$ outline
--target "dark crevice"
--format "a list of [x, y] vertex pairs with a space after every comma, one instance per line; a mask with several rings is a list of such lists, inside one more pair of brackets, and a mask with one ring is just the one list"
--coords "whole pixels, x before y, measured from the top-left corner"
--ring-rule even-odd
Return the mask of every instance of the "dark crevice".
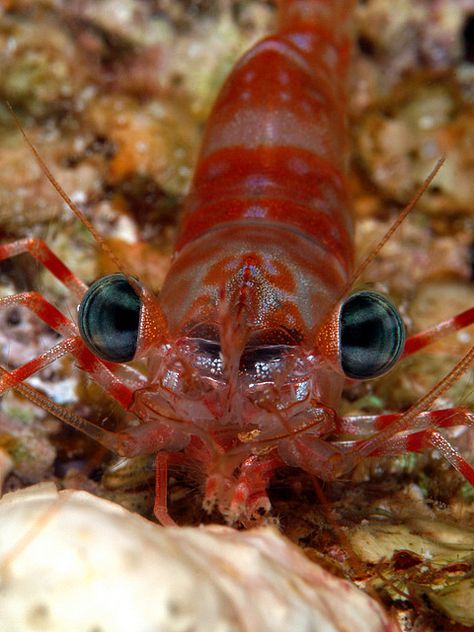
[[464, 60], [469, 63], [474, 63], [474, 14], [472, 14], [467, 16], [464, 26], [462, 34], [463, 45], [464, 53], [463, 51]]

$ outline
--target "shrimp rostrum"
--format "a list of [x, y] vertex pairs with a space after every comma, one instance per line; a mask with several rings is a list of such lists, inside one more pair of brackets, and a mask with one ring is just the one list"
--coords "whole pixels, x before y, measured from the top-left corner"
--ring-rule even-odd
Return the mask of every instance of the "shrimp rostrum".
[[[353, 0], [280, 0], [277, 33], [259, 42], [238, 61], [217, 99], [206, 130], [170, 271], [157, 298], [117, 262], [120, 271], [97, 280], [87, 289], [40, 240], [24, 240], [0, 247], [2, 260], [28, 250], [78, 297], [78, 325], [71, 321], [34, 291], [2, 299], [0, 305], [23, 304], [66, 338], [50, 350], [12, 372], [2, 371], [1, 390], [13, 388], [120, 455], [156, 454], [156, 486], [155, 515], [163, 525], [174, 523], [167, 510], [167, 466], [192, 461], [202, 470], [205, 509], [218, 509], [230, 523], [248, 524], [271, 512], [267, 489], [272, 473], [284, 463], [327, 481], [347, 473], [366, 458], [436, 447], [474, 485], [474, 471], [438, 429], [448, 426], [472, 423], [473, 415], [463, 408], [430, 411], [431, 404], [472, 364], [472, 348], [443, 380], [405, 413], [341, 418], [336, 412], [345, 380], [366, 380], [388, 372], [399, 359], [423, 347], [436, 338], [474, 322], [474, 308], [408, 340], [399, 312], [385, 296], [371, 291], [351, 292], [352, 286], [386, 239], [357, 270], [353, 263], [353, 221], [346, 177], [348, 157], [345, 81], [351, 51], [350, 28]], [[118, 433], [107, 431], [51, 402], [23, 380], [66, 353], [141, 423]], [[146, 360], [146, 377], [128, 371], [123, 378], [118, 365], [139, 359]], [[77, 215], [95, 231], [56, 182], [33, 147], [46, 174]], [[396, 228], [434, 176], [439, 164], [390, 231]]]

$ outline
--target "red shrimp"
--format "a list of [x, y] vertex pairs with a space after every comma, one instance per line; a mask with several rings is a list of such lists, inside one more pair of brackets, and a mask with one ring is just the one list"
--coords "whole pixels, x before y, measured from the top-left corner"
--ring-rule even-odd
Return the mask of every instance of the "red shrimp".
[[[473, 363], [473, 348], [431, 391], [404, 414], [342, 417], [336, 413], [345, 380], [365, 380], [385, 373], [399, 360], [443, 335], [474, 323], [474, 308], [406, 341], [402, 320], [390, 300], [373, 292], [347, 293], [429, 184], [440, 163], [373, 253], [354, 271], [353, 224], [346, 174], [348, 158], [345, 80], [351, 51], [350, 26], [354, 0], [280, 0], [278, 32], [256, 44], [235, 66], [216, 102], [206, 130], [171, 267], [158, 298], [125, 270], [78, 208], [56, 182], [32, 145], [34, 153], [54, 186], [115, 261], [120, 272], [101, 278], [88, 288], [39, 240], [24, 240], [0, 247], [0, 260], [28, 250], [75, 294], [80, 304], [77, 326], [34, 291], [0, 299], [0, 307], [22, 303], [66, 338], [50, 350], [12, 372], [3, 371], [0, 392], [13, 388], [119, 455], [156, 454], [156, 482], [155, 517], [164, 525], [174, 524], [167, 510], [167, 465], [194, 462], [203, 473], [205, 510], [218, 509], [230, 523], [250, 524], [271, 512], [267, 489], [272, 474], [283, 464], [298, 467], [323, 480], [335, 479], [369, 457], [415, 451], [435, 446], [474, 485], [474, 470], [437, 429], [472, 422], [473, 414], [463, 408], [429, 411], [431, 404]], [[68, 352], [84, 370], [141, 423], [118, 433], [109, 432], [53, 403], [24, 382], [26, 378]], [[132, 368], [122, 377], [121, 364], [138, 359], [146, 359], [147, 377]]]

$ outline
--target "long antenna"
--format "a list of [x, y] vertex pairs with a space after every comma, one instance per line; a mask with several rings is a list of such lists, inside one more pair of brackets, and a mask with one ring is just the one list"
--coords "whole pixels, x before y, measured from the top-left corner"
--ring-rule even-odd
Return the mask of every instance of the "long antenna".
[[347, 282], [328, 312], [328, 316], [316, 330], [316, 335], [326, 324], [331, 317], [335, 308], [344, 298], [351, 289], [358, 278], [364, 273], [367, 268], [377, 256], [383, 247], [410, 213], [428, 188], [446, 160], [446, 156], [442, 156], [424, 181], [408, 204], [402, 210], [399, 214], [396, 219], [377, 244], [358, 266]]
[[54, 177], [41, 155], [25, 131], [16, 114], [11, 104], [7, 100], [6, 104], [10, 111], [17, 127], [33, 154], [39, 166], [51, 184], [63, 200], [78, 219], [88, 230], [104, 252], [124, 275], [128, 277], [132, 275], [126, 269], [126, 267], [112, 251], [106, 242], [83, 212], [64, 190]]
[[345, 289], [344, 294], [352, 287], [354, 283], [363, 273], [372, 262], [386, 243], [410, 213], [428, 188], [446, 160], [446, 156], [442, 156], [437, 162], [433, 169], [419, 188], [413, 197], [397, 217], [397, 218], [375, 247], [359, 265], [354, 272]]

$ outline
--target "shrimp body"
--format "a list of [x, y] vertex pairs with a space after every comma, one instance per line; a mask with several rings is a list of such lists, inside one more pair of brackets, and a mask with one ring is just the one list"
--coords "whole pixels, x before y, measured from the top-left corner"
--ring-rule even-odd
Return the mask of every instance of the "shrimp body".
[[[190, 420], [216, 442], [218, 457], [210, 457], [206, 466], [208, 477], [219, 471], [229, 481], [245, 459], [276, 446], [286, 462], [304, 467], [308, 458], [294, 449], [294, 440], [280, 441], [276, 438], [312, 421], [314, 439], [333, 428], [328, 410], [337, 407], [345, 376], [316, 353], [316, 336], [350, 278], [353, 260], [352, 219], [345, 177], [347, 158], [347, 137], [345, 115], [345, 78], [350, 48], [348, 29], [352, 3], [317, 0], [281, 2], [278, 33], [259, 42], [237, 64], [220, 93], [208, 123], [173, 261], [158, 300], [175, 346], [155, 349], [157, 373], [152, 376], [156, 397], [145, 391], [142, 396], [169, 415]], [[321, 466], [310, 468], [324, 476], [329, 445], [324, 445]], [[246, 430], [260, 441], [260, 449], [252, 442], [241, 442]], [[156, 384], [166, 384], [170, 390], [166, 396]], [[217, 497], [221, 511], [226, 511], [226, 502]]]
[[[285, 463], [329, 481], [369, 457], [435, 447], [474, 485], [474, 470], [435, 428], [474, 423], [473, 413], [462, 408], [429, 411], [429, 407], [474, 361], [472, 348], [444, 379], [405, 413], [375, 416], [341, 417], [336, 413], [345, 379], [369, 379], [390, 370], [402, 352], [406, 357], [441, 336], [474, 323], [474, 308], [405, 341], [403, 324], [393, 304], [374, 292], [360, 292], [346, 298], [347, 291], [430, 184], [441, 164], [441, 160], [376, 249], [357, 270], [353, 270], [352, 216], [346, 180], [348, 148], [345, 114], [347, 68], [351, 49], [349, 33], [354, 0], [280, 0], [277, 33], [256, 44], [236, 65], [220, 93], [208, 123], [171, 266], [158, 298], [127, 272], [82, 213], [54, 179], [36, 150], [24, 135], [53, 186], [121, 270], [86, 287], [40, 240], [22, 240], [0, 247], [0, 260], [28, 251], [45, 266], [80, 300], [79, 327], [34, 291], [0, 299], [0, 308], [22, 303], [66, 338], [47, 352], [11, 372], [0, 368], [0, 393], [11, 387], [74, 427], [121, 455], [156, 454], [156, 484], [155, 515], [162, 524], [174, 524], [167, 510], [167, 465], [194, 463], [204, 481], [204, 507], [209, 511], [216, 507], [230, 522], [249, 524], [271, 510], [266, 488], [274, 470]], [[64, 354], [73, 354], [77, 364], [142, 423], [117, 433], [109, 432], [53, 403], [23, 381]], [[135, 359], [147, 362], [146, 377], [131, 367], [123, 374], [117, 365]]]

